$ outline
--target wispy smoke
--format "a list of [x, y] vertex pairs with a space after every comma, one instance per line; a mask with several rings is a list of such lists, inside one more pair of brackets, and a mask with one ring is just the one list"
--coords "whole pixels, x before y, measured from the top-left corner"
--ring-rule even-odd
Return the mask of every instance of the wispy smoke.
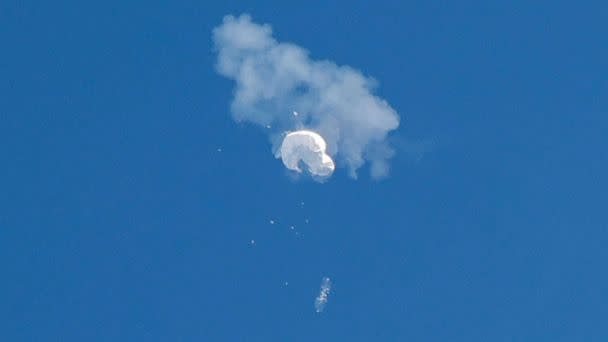
[[314, 305], [315, 305], [315, 310], [319, 313], [323, 311], [328, 300], [328, 298], [331, 288], [331, 282], [329, 278], [328, 277], [324, 277], [322, 281], [319, 295], [316, 297]]
[[280, 147], [284, 132], [305, 129], [319, 133], [327, 142], [327, 153], [335, 159], [338, 165], [346, 166], [351, 176], [356, 178], [356, 170], [367, 161], [371, 163], [371, 173], [374, 178], [386, 175], [388, 171], [388, 159], [394, 154], [386, 141], [387, 134], [399, 126], [399, 116], [386, 101], [372, 94], [375, 82], [349, 66], [339, 66], [330, 61], [315, 61], [310, 59], [306, 50], [294, 44], [277, 42], [272, 36], [271, 26], [253, 23], [249, 15], [236, 16], [225, 16], [222, 24], [214, 29], [213, 36], [218, 59], [216, 68], [220, 74], [236, 81], [236, 87], [231, 107], [232, 114], [237, 121], [246, 121], [259, 124], [269, 131], [275, 154]]

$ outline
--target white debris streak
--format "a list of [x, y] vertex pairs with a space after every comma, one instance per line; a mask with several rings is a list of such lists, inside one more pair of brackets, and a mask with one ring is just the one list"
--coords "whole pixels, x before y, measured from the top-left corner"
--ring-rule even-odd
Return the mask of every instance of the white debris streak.
[[325, 276], [322, 280], [322, 281], [319, 294], [316, 298], [314, 303], [316, 312], [319, 313], [323, 311], [328, 300], [328, 297], [330, 293], [331, 287], [332, 286], [330, 278], [326, 277]]

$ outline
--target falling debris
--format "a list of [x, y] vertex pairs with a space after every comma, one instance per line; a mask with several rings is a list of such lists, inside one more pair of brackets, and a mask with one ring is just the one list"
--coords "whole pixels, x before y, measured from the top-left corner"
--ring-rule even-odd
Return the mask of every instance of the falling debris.
[[290, 284], [287, 282], [285, 282], [284, 285], [287, 286]]
[[250, 241], [251, 245], [255, 245], [255, 240], [251, 239], [253, 240]]
[[275, 221], [274, 220], [270, 220], [269, 223], [271, 224], [275, 224]]
[[268, 129], [273, 128], [271, 127], [273, 126], [269, 125], [264, 126]]
[[293, 226], [290, 226], [291, 231], [292, 230], [295, 230], [295, 226], [291, 225]]
[[222, 152], [222, 148], [217, 148], [217, 152]]
[[301, 173], [302, 169], [299, 167], [303, 164], [307, 167], [307, 171], [315, 176], [326, 177], [330, 176], [336, 168], [333, 160], [326, 152], [327, 145], [324, 139], [318, 134], [314, 132], [306, 130], [301, 130], [288, 133], [283, 140], [282, 144], [279, 151], [277, 151], [277, 158], [282, 158], [283, 164], [289, 169]]
[[319, 313], [323, 311], [326, 304], [327, 303], [331, 288], [331, 282], [330, 278], [326, 277], [325, 276], [322, 280], [322, 281], [319, 294], [316, 298], [314, 304], [316, 312]]
[[300, 115], [297, 113], [299, 112], [294, 111], [293, 110], [293, 115], [296, 116]]

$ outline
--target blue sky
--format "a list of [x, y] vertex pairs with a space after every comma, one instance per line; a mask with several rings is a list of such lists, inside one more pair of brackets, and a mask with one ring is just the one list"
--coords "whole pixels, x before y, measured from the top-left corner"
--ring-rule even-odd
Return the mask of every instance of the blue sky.
[[[440, 3], [383, 1], [339, 3], [262, 1], [176, 2], [110, 1], [94, 4], [71, 1], [47, 3], [5, 1], [0, 6], [0, 186], [0, 340], [13, 341], [554, 341], [607, 341], [608, 276], [604, 268], [608, 257], [607, 183], [608, 35], [604, 2], [525, 1]], [[260, 127], [232, 120], [230, 113], [234, 82], [216, 73], [211, 31], [228, 14], [250, 13], [254, 21], [272, 25], [276, 39], [306, 47], [312, 57], [355, 67], [379, 82], [376, 92], [400, 114], [402, 124], [388, 139], [396, 148], [388, 179], [372, 180], [365, 165], [355, 181], [341, 165], [325, 184], [306, 179], [294, 180], [272, 153], [269, 139]], [[334, 282], [325, 311], [316, 314], [314, 304], [323, 276]]]

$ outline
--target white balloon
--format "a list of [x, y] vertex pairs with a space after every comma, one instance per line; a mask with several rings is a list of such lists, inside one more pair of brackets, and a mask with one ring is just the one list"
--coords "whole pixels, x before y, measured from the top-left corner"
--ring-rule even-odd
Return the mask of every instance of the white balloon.
[[300, 173], [303, 171], [300, 166], [303, 164], [307, 167], [307, 171], [316, 176], [326, 177], [331, 175], [335, 169], [335, 165], [333, 160], [326, 152], [327, 145], [324, 139], [318, 134], [312, 131], [305, 130], [301, 130], [288, 133], [283, 140], [280, 150], [280, 156], [285, 166], [289, 169]]

